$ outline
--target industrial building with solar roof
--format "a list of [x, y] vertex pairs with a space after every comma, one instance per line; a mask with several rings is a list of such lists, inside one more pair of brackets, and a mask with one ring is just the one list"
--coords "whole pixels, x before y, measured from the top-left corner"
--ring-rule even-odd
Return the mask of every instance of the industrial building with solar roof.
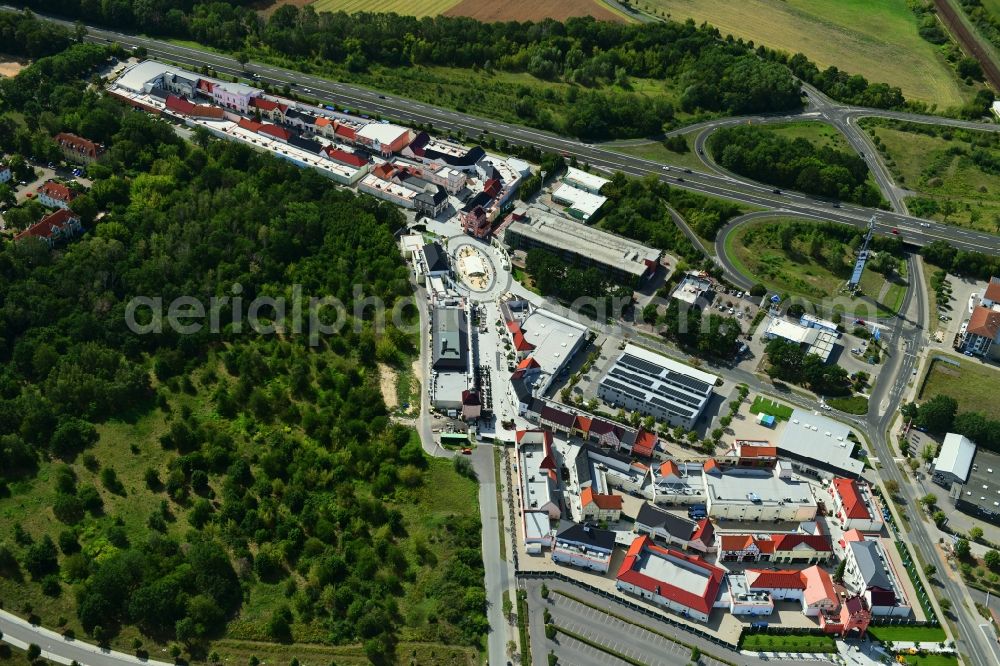
[[700, 417], [712, 395], [713, 389], [718, 380], [716, 376], [629, 344], [598, 384], [598, 396], [611, 405], [653, 416], [659, 421], [691, 429]]

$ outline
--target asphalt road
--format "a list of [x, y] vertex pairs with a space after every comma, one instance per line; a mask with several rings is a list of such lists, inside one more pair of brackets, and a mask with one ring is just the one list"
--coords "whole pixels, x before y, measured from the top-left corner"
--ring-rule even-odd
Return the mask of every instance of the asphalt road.
[[[436, 129], [459, 130], [472, 137], [488, 133], [518, 144], [531, 145], [572, 156], [597, 168], [639, 176], [653, 174], [675, 186], [710, 195], [794, 214], [820, 215], [829, 220], [864, 227], [873, 214], [880, 214], [879, 231], [885, 233], [894, 227], [899, 229], [907, 242], [919, 245], [935, 240], [944, 240], [959, 248], [1000, 254], [1000, 236], [923, 220], [899, 213], [882, 211], [851, 205], [833, 208], [832, 202], [793, 192], [775, 196], [770, 186], [712, 173], [683, 174], [683, 184], [666, 173], [661, 163], [616, 153], [601, 146], [514, 124], [491, 120], [348, 84], [339, 83], [286, 69], [252, 62], [244, 68], [232, 57], [143, 37], [91, 27], [87, 38], [94, 41], [116, 41], [126, 46], [144, 46], [151, 56], [174, 61], [193, 68], [209, 65], [221, 74], [247, 77], [251, 71], [260, 75], [260, 80], [273, 86], [294, 85], [298, 93], [410, 123], [432, 123]], [[888, 117], [927, 123], [999, 131], [998, 125], [841, 105], [805, 86], [810, 102], [810, 109], [798, 114], [783, 114], [785, 119], [814, 118], [817, 111], [843, 131], [852, 132], [850, 122], [866, 116]], [[768, 117], [733, 118], [701, 123], [700, 127], [751, 121]]]

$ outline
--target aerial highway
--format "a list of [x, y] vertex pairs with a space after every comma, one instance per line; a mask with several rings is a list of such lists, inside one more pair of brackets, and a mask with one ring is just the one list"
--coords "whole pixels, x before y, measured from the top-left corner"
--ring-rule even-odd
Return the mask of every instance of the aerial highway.
[[[959, 249], [1000, 254], [1000, 236], [925, 220], [894, 211], [879, 211], [864, 207], [839, 203], [795, 192], [773, 193], [773, 187], [734, 176], [700, 172], [687, 173], [673, 168], [667, 172], [663, 163], [617, 153], [602, 146], [515, 124], [492, 120], [349, 84], [335, 82], [308, 74], [253, 61], [244, 66], [228, 55], [174, 44], [161, 40], [88, 26], [87, 40], [102, 42], [114, 41], [129, 47], [143, 46], [151, 56], [175, 62], [191, 68], [209, 66], [221, 74], [244, 77], [258, 74], [260, 82], [275, 86], [292, 85], [299, 94], [410, 123], [430, 123], [437, 128], [464, 132], [468, 136], [491, 134], [517, 144], [533, 145], [569, 156], [606, 171], [618, 171], [635, 176], [655, 175], [673, 186], [776, 211], [786, 215], [822, 216], [826, 220], [864, 227], [873, 214], [879, 213], [878, 231], [885, 234], [896, 228], [908, 244], [921, 245], [943, 239]], [[883, 117], [1000, 132], [1000, 125], [841, 105], [806, 86], [809, 106], [801, 112], [770, 116], [719, 119], [694, 126], [703, 127], [741, 122], [752, 122], [777, 117], [787, 120], [817, 119], [816, 112], [858, 142], [855, 122], [862, 117]], [[877, 180], [884, 185], [880, 170], [876, 168]], [[894, 198], [891, 187], [887, 196], [892, 203]], [[71, 26], [70, 22], [42, 16]]]

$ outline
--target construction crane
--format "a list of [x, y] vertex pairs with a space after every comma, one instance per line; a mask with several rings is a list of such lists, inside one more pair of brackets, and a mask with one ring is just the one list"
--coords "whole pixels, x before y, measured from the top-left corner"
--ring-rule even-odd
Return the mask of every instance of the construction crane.
[[870, 255], [870, 244], [874, 233], [877, 216], [872, 216], [868, 222], [867, 231], [861, 247], [859, 250], [858, 257], [850, 279], [846, 287], [852, 292], [856, 291], [859, 285], [868, 259]]

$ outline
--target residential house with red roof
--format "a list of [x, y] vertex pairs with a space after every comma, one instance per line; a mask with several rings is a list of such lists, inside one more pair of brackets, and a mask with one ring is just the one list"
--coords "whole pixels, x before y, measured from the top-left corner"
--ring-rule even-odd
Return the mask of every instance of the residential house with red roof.
[[1000, 359], [1000, 306], [988, 307], [979, 304], [973, 311], [967, 324], [965, 333], [961, 340], [962, 350], [981, 356], [988, 356], [995, 359]]
[[719, 537], [719, 556], [721, 561], [762, 561], [811, 563], [829, 560], [833, 555], [832, 545], [828, 536], [819, 534], [788, 533], [790, 534], [765, 534], [761, 535], [741, 534], [726, 534]]
[[31, 238], [41, 239], [51, 245], [59, 241], [70, 238], [82, 232], [82, 227], [78, 216], [67, 209], [60, 208], [29, 227], [15, 236], [14, 240], [19, 241]]
[[552, 433], [541, 429], [517, 431], [515, 435], [518, 454], [518, 479], [520, 490], [518, 505], [521, 516], [521, 525], [525, 543], [545, 547], [551, 547], [562, 506], [557, 465], [552, 446]]
[[848, 598], [842, 602], [837, 610], [820, 614], [820, 627], [827, 634], [838, 634], [844, 637], [854, 634], [859, 636], [865, 634], [872, 618], [872, 612], [864, 597], [855, 595]]
[[289, 105], [260, 97], [254, 97], [249, 101], [250, 109], [257, 112], [262, 119], [266, 119], [276, 123], [284, 123], [286, 114]]
[[612, 493], [604, 494], [596, 492], [592, 486], [588, 486], [580, 491], [580, 498], [583, 522], [617, 521], [620, 517], [623, 504], [623, 497]]
[[814, 616], [837, 609], [839, 602], [830, 574], [816, 564], [803, 570], [774, 570], [748, 569], [744, 571], [750, 591], [765, 591], [776, 601], [788, 600], [801, 602], [803, 613], [808, 616]]
[[718, 599], [725, 571], [697, 557], [655, 545], [650, 537], [644, 535], [636, 538], [629, 548], [618, 571], [616, 586], [618, 590], [635, 595], [664, 607], [683, 616], [706, 623]]
[[89, 164], [97, 160], [104, 151], [103, 146], [84, 138], [71, 133], [63, 132], [56, 135], [54, 139], [59, 146], [66, 160], [77, 163]]
[[224, 110], [218, 106], [210, 105], [196, 105], [185, 99], [174, 95], [171, 95], [166, 98], [165, 105], [166, 109], [173, 113], [189, 117], [214, 120], [220, 120], [224, 119]]
[[993, 276], [991, 277], [981, 298], [980, 303], [982, 306], [992, 308], [1000, 306], [1000, 277]]
[[880, 532], [883, 525], [882, 513], [867, 483], [841, 477], [837, 477], [831, 480], [829, 491], [832, 496], [835, 516], [844, 531], [855, 529], [865, 532]]
[[52, 180], [48, 180], [37, 189], [38, 201], [44, 206], [51, 208], [59, 208], [68, 209], [71, 203], [79, 194], [62, 183]]

